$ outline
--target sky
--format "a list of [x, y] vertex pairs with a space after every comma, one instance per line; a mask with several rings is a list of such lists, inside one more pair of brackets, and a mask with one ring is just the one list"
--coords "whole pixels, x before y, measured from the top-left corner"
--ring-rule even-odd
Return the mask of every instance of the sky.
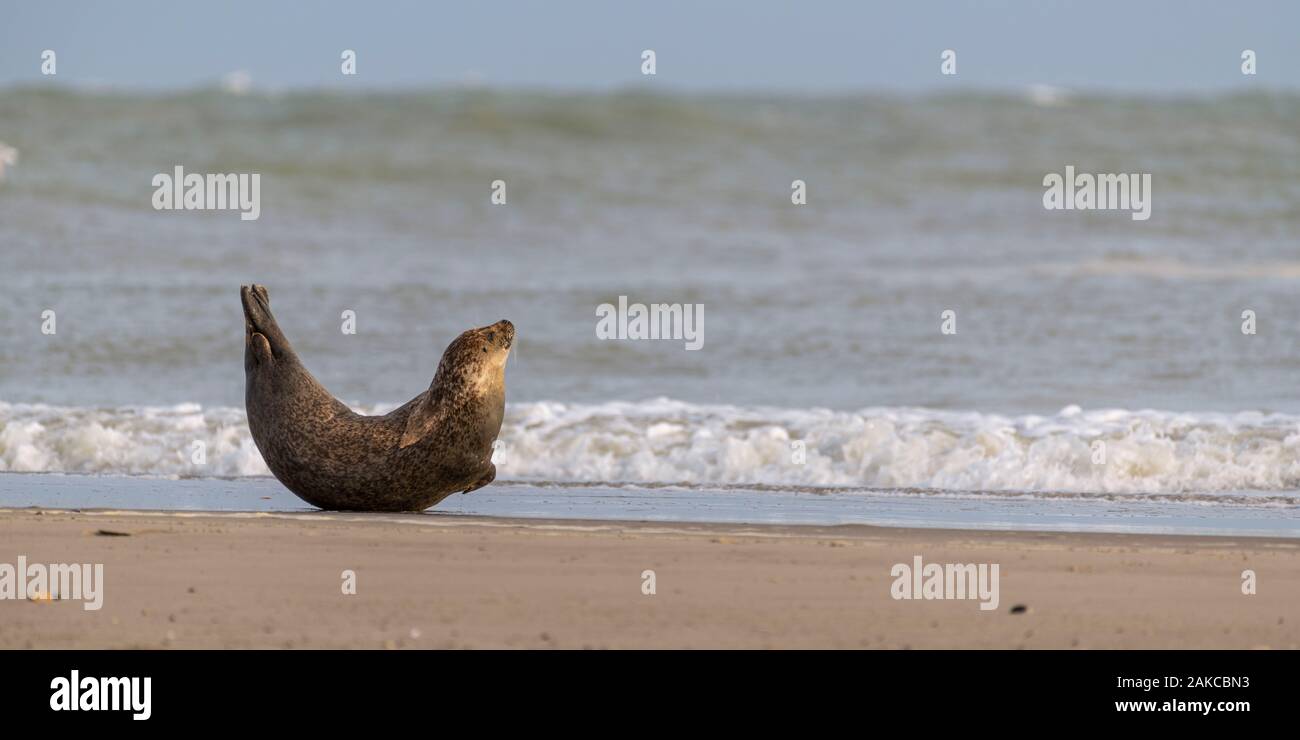
[[[937, 2], [665, 0], [519, 0], [438, 2], [233, 0], [228, 2], [117, 2], [9, 2], [0, 13], [0, 85], [23, 83], [170, 89], [210, 84], [237, 70], [246, 72], [255, 87], [422, 87], [466, 84], [563, 89], [604, 89], [648, 85], [678, 90], [846, 92], [875, 90], [928, 92], [955, 88], [1016, 89], [1039, 83], [1072, 89], [1142, 93], [1211, 93], [1245, 88], [1300, 89], [1300, 2], [1253, 0], [1142, 0]], [[357, 76], [344, 78], [339, 69], [344, 48], [357, 52]], [[48, 48], [57, 53], [57, 76], [41, 76], [41, 54]], [[940, 55], [946, 48], [956, 52], [957, 75], [940, 75]], [[1256, 52], [1258, 74], [1241, 75], [1241, 54], [1246, 48]], [[641, 75], [642, 51], [656, 51], [656, 76]]]

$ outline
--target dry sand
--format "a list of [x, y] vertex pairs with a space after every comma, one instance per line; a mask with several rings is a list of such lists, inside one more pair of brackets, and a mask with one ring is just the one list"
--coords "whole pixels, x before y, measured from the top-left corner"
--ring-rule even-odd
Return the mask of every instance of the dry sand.
[[[104, 563], [104, 608], [87, 612], [79, 601], [0, 601], [0, 648], [255, 648], [377, 648], [658, 648], [663, 647], [996, 648], [1296, 648], [1300, 643], [1300, 540], [1182, 536], [1016, 533], [882, 528], [707, 525], [486, 519], [451, 516], [161, 514], [0, 510], [0, 561]], [[998, 563], [1001, 599], [996, 611], [981, 611], [976, 601], [893, 600], [891, 568], [920, 554], [927, 563]], [[1257, 595], [1242, 595], [1244, 569], [1257, 574]], [[356, 572], [356, 595], [341, 593], [345, 569]], [[655, 570], [655, 595], [642, 594], [644, 570]]]

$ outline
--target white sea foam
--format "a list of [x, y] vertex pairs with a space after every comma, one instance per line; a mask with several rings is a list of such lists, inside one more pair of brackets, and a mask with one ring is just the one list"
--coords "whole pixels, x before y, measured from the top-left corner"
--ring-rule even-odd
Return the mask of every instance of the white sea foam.
[[[62, 407], [39, 404], [11, 404], [0, 402], [0, 471], [55, 472], [148, 475], [237, 476], [270, 474], [249, 433], [243, 409], [224, 407], [204, 408], [195, 403], [163, 407], [128, 407], [108, 408]], [[204, 442], [205, 465], [193, 464], [194, 441]]]
[[4, 181], [6, 167], [16, 165], [18, 158], [18, 150], [5, 144], [4, 142], [0, 142], [0, 181]]
[[[500, 437], [504, 446], [499, 478], [527, 480], [938, 489], [956, 491], [1016, 491], [1172, 494], [1241, 491], [1291, 491], [1300, 488], [1300, 417], [1252, 412], [1224, 414], [1112, 410], [1084, 411], [1072, 405], [1051, 416], [1015, 416], [909, 408], [869, 408], [851, 412], [694, 404], [659, 398], [651, 401], [584, 404], [541, 402], [511, 404]], [[167, 407], [82, 408], [0, 403], [0, 470], [194, 476], [249, 476], [269, 473], [251, 438], [242, 409], [184, 404]], [[206, 446], [206, 465], [193, 465], [190, 456], [196, 439]], [[805, 442], [806, 463], [792, 463], [792, 442]], [[1093, 464], [1095, 441], [1105, 442], [1106, 464]], [[386, 413], [392, 404], [358, 409], [364, 413]]]

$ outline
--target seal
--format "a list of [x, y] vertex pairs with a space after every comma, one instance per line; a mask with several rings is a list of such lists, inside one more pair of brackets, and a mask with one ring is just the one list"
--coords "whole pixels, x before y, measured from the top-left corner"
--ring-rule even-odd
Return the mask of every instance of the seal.
[[270, 311], [268, 291], [261, 285], [240, 286], [246, 328], [245, 361], [247, 418], [253, 439], [273, 474], [298, 497], [321, 509], [355, 511], [423, 511], [458, 491], [469, 493], [493, 482], [496, 473], [490, 456], [504, 416], [504, 367], [516, 332], [507, 320], [461, 333], [445, 350], [429, 389], [385, 416], [358, 415], [328, 392], [302, 364]]

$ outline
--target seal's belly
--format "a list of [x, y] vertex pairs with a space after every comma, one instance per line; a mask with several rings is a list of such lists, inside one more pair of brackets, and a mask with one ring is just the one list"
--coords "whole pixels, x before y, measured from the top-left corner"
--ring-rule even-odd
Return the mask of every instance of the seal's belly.
[[[398, 447], [403, 420], [389, 417], [367, 417], [354, 414], [328, 416], [298, 413], [274, 415], [272, 419], [248, 418], [255, 442], [274, 475], [289, 489], [315, 507], [334, 510], [419, 511], [434, 505], [446, 496], [469, 487], [477, 478], [477, 469], [483, 462], [474, 455], [449, 454], [450, 449], [464, 449], [463, 443], [446, 445], [445, 435], [433, 434], [419, 443], [405, 448]], [[490, 457], [490, 445], [480, 452], [483, 458]]]

